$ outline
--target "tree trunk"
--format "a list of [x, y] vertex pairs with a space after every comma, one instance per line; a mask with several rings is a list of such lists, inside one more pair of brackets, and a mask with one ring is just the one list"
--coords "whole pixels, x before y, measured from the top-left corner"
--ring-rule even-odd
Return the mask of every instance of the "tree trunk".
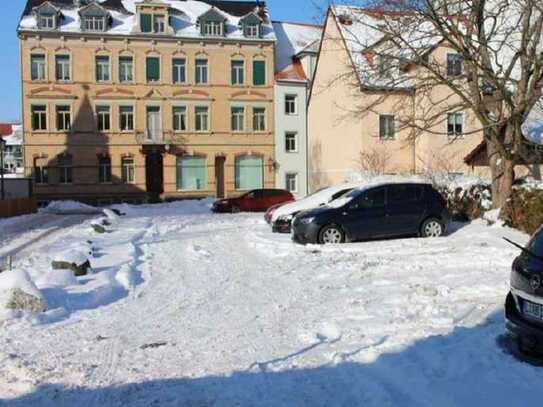
[[489, 140], [487, 143], [487, 151], [491, 173], [492, 187], [492, 205], [493, 209], [498, 209], [503, 207], [510, 196], [515, 178], [515, 174], [514, 169], [515, 165], [513, 159], [502, 155], [495, 145]]

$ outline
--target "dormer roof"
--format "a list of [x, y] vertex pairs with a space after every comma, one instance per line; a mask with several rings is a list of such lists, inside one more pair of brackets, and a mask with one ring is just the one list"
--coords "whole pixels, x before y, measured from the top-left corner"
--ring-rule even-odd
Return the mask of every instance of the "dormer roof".
[[224, 22], [228, 20], [227, 16], [222, 12], [218, 9], [216, 7], [212, 6], [204, 13], [198, 17], [198, 22], [203, 21], [211, 21]]

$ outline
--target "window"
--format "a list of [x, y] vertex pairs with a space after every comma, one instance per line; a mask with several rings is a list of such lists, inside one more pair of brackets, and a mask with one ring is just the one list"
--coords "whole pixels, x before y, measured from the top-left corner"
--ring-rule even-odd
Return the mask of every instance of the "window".
[[461, 58], [459, 54], [452, 53], [448, 53], [450, 54], [447, 54], [447, 75], [453, 77], [454, 77], [462, 75], [463, 68], [462, 66], [462, 62]]
[[237, 132], [243, 131], [244, 129], [244, 114], [245, 110], [244, 107], [232, 107], [231, 110], [231, 130]]
[[31, 55], [31, 80], [38, 81], [42, 81], [46, 79], [45, 75], [46, 71], [45, 59], [45, 55], [39, 55], [33, 54], [35, 55]]
[[110, 107], [108, 106], [96, 106], [96, 111], [98, 126], [98, 130], [101, 131], [107, 131], [111, 130], [110, 111]]
[[106, 24], [105, 22], [105, 18], [101, 16], [87, 16], [85, 17], [84, 18], [83, 29], [86, 31], [105, 31]]
[[56, 27], [56, 19], [54, 15], [48, 14], [42, 14], [40, 15], [39, 16], [39, 27], [42, 29], [55, 29]]
[[253, 108], [253, 130], [261, 132], [266, 130], [266, 112], [265, 108]]
[[206, 21], [203, 25], [203, 32], [202, 34], [206, 36], [221, 36], [223, 35], [223, 31], [224, 25], [222, 22], [216, 21]]
[[96, 81], [99, 82], [106, 82], [110, 81], [110, 65], [109, 56], [97, 56], [96, 59]]
[[395, 68], [396, 70], [395, 63], [396, 62], [391, 56], [385, 55], [377, 55], [376, 59], [377, 65], [377, 73], [382, 77], [388, 78], [392, 78]]
[[66, 55], [57, 55], [55, 58], [55, 65], [56, 81], [68, 81], [71, 79], [70, 70], [70, 56]]
[[196, 59], [195, 64], [195, 80], [196, 84], [206, 84], [208, 81], [208, 63], [207, 59]]
[[352, 206], [353, 208], [358, 209], [365, 209], [380, 208], [385, 205], [385, 188], [377, 188], [379, 189], [374, 189], [366, 192], [362, 194]]
[[147, 82], [155, 82], [160, 80], [160, 58], [156, 57], [147, 57], [146, 60], [146, 76]]
[[290, 192], [297, 192], [298, 190], [298, 174], [294, 173], [287, 173], [285, 178], [286, 182], [286, 189]]
[[172, 73], [172, 77], [173, 83], [185, 83], [186, 81], [186, 60], [183, 58], [179, 59], [173, 59], [172, 64], [173, 71]]
[[186, 131], [187, 129], [187, 108], [184, 106], [175, 106], [172, 113], [173, 119], [173, 130], [176, 131]]
[[71, 109], [69, 105], [57, 105], [56, 108], [56, 122], [58, 131], [66, 131], [70, 130], [71, 126]]
[[297, 152], [298, 148], [297, 143], [297, 133], [293, 132], [287, 132], [285, 135], [285, 151], [289, 153]]
[[235, 188], [239, 190], [249, 190], [262, 188], [263, 184], [263, 160], [261, 157], [249, 156], [241, 156], [236, 158], [235, 163]]
[[258, 23], [246, 23], [244, 27], [244, 33], [245, 37], [253, 38], [257, 38], [260, 37], [260, 27]]
[[253, 84], [254, 86], [258, 86], [265, 85], [266, 81], [266, 68], [265, 61], [261, 61], [260, 60], [256, 61], [253, 61]]
[[119, 127], [121, 131], [134, 131], [134, 111], [133, 106], [119, 106]]
[[208, 131], [209, 126], [208, 125], [208, 107], [204, 106], [199, 106], [195, 107], [195, 130], [200, 132], [204, 132]]
[[447, 116], [447, 132], [449, 137], [461, 137], [463, 134], [463, 113], [449, 113]]
[[388, 187], [388, 204], [399, 204], [409, 202], [413, 202], [417, 201], [421, 198], [422, 194], [422, 187], [415, 185], [392, 185]]
[[379, 137], [382, 139], [395, 139], [395, 115], [380, 115], [379, 120]]
[[100, 157], [98, 161], [98, 170], [99, 168], [98, 181], [100, 183], [111, 183], [112, 178], [111, 171], [111, 161], [110, 157]]
[[34, 168], [34, 179], [36, 184], [47, 184], [48, 182], [48, 168], [44, 166], [38, 165], [36, 164]]
[[122, 182], [125, 183], [130, 184], [135, 182], [135, 168], [134, 159], [130, 157], [124, 157], [121, 161], [121, 174]]
[[122, 82], [132, 82], [133, 80], [133, 58], [129, 56], [119, 57], [119, 81]]
[[297, 113], [297, 96], [295, 95], [286, 95], [285, 98], [285, 114], [288, 115], [296, 115]]
[[72, 175], [73, 177], [72, 157], [68, 155], [69, 156], [63, 156], [58, 158], [59, 172], [59, 182], [62, 184], [71, 184], [73, 181]]
[[178, 190], [191, 191], [204, 190], [207, 185], [207, 169], [205, 157], [190, 157], [178, 157], [176, 161], [176, 185]]
[[47, 130], [47, 111], [45, 105], [34, 105], [31, 107], [32, 117], [32, 129], [36, 131]]
[[153, 26], [155, 34], [156, 33], [164, 33], [165, 31], [165, 17], [162, 15], [154, 15], [154, 21]]
[[232, 85], [240, 85], [244, 84], [244, 61], [236, 60], [235, 61], [231, 61], [231, 81]]

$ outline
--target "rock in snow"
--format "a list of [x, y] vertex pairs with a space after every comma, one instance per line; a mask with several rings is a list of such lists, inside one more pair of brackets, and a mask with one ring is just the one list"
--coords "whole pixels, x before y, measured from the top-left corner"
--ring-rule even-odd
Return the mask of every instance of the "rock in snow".
[[0, 319], [8, 310], [18, 311], [43, 312], [46, 308], [46, 304], [41, 293], [30, 278], [29, 274], [24, 271], [7, 271], [0, 274]]

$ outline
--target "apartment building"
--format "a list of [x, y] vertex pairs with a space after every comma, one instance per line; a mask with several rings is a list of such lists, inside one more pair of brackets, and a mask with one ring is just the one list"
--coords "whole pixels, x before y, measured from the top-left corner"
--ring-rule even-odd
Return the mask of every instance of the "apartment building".
[[22, 176], [24, 172], [22, 141], [22, 126], [18, 124], [0, 123], [0, 137], [5, 141], [3, 161], [3, 167], [4, 175], [15, 176]]
[[25, 174], [35, 178], [35, 192], [40, 200], [75, 199], [96, 203], [236, 195], [250, 189], [275, 186], [274, 131], [274, 55], [275, 35], [265, 4], [259, 1], [237, 1], [107, 0], [99, 2], [80, 0], [28, 0], [18, 28], [21, 54]]
[[[388, 16], [386, 12], [347, 6], [331, 6], [327, 14], [311, 91], [308, 113], [308, 154], [310, 191], [356, 178], [361, 173], [400, 174], [417, 174], [433, 172], [446, 172], [452, 174], [488, 174], [488, 168], [464, 161], [484, 138], [479, 123], [472, 111], [458, 111], [459, 99], [446, 85], [436, 85], [421, 92], [414, 82], [418, 76], [416, 64], [410, 64], [390, 38], [386, 38], [378, 28]], [[462, 65], [459, 56], [444, 43], [428, 44], [428, 57], [442, 64], [444, 72], [452, 78], [462, 78]], [[392, 51], [400, 54], [387, 58]], [[424, 123], [425, 118], [433, 118]]]
[[275, 157], [277, 162], [276, 181], [276, 186], [291, 191], [295, 197], [301, 198], [308, 194], [307, 170], [307, 106], [310, 86], [314, 71], [323, 26], [286, 22], [273, 22], [276, 37], [275, 110]]

